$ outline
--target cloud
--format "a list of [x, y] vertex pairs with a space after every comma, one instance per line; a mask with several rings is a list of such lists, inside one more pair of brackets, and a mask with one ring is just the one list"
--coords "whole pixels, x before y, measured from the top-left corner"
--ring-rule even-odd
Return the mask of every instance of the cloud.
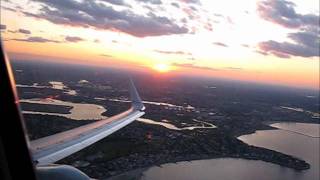
[[24, 34], [31, 34], [31, 31], [24, 29], [18, 29], [18, 32]]
[[197, 59], [192, 56], [190, 57], [188, 57], [187, 60], [195, 61]]
[[110, 57], [109, 58], [114, 56], [107, 54], [100, 54], [100, 56], [106, 57]]
[[289, 32], [288, 37], [294, 41], [298, 44], [315, 49], [318, 49], [319, 47], [319, 37], [316, 33], [312, 32], [307, 32], [307, 31], [305, 32], [290, 33]]
[[115, 43], [120, 43], [116, 40], [113, 40], [110, 42]]
[[3, 6], [1, 6], [1, 9], [7, 10], [8, 11], [17, 12], [17, 9], [12, 8]]
[[217, 71], [220, 69], [210, 68], [212, 67], [199, 66], [189, 63], [181, 64], [177, 63], [173, 63], [175, 64], [171, 64], [174, 66], [184, 68], [189, 68], [203, 70], [208, 70]]
[[82, 41], [84, 41], [84, 39], [80, 37], [74, 36], [66, 36], [65, 39], [67, 42], [71, 42], [74, 43]]
[[33, 0], [41, 4], [41, 7], [38, 13], [23, 12], [25, 15], [40, 19], [44, 19], [56, 24], [66, 25], [80, 27], [91, 27], [102, 30], [109, 30], [123, 32], [138, 37], [156, 36], [178, 34], [184, 34], [190, 31], [185, 27], [178, 26], [174, 21], [166, 17], [158, 16], [152, 14], [144, 15], [136, 14], [129, 10], [117, 10], [98, 1], [90, 0], [92, 1], [84, 1], [66, 0], [62, 1], [50, 0]]
[[188, 22], [187, 18], [183, 18], [182, 17], [181, 22], [187, 24], [185, 23], [189, 23]]
[[271, 54], [281, 58], [290, 58], [291, 56], [308, 57], [315, 57], [319, 56], [319, 16], [314, 14], [300, 14], [295, 11], [295, 4], [291, 2], [284, 0], [265, 0], [257, 3], [257, 10], [261, 18], [279, 25], [283, 27], [294, 29], [298, 29], [298, 32], [290, 33], [286, 37], [291, 40], [290, 42], [286, 41], [282, 42], [279, 42], [272, 40], [261, 42], [258, 45], [259, 50], [255, 51], [263, 55], [267, 55]]
[[231, 17], [229, 16], [227, 16], [226, 19], [229, 24], [235, 24]]
[[99, 0], [101, 1], [109, 3], [115, 5], [123, 6], [132, 7], [130, 5], [124, 2], [124, 0]]
[[209, 31], [213, 31], [213, 26], [210, 22], [206, 22], [205, 24], [204, 22], [204, 28]]
[[300, 14], [296, 12], [294, 8], [295, 4], [291, 2], [284, 0], [268, 0], [264, 1], [261, 1], [257, 3], [257, 10], [261, 18], [262, 18], [266, 20], [280, 25], [287, 28], [299, 28], [307, 26], [319, 27], [319, 16], [314, 14]]
[[215, 42], [212, 44], [223, 47], [227, 47], [229, 46], [221, 42]]
[[251, 47], [247, 44], [241, 44], [242, 47], [248, 48]]
[[201, 5], [201, 4], [200, 0], [178, 0], [181, 2], [189, 4], [196, 4]]
[[187, 15], [189, 19], [194, 20], [194, 19], [198, 19], [200, 18], [198, 14], [197, 15], [197, 11], [196, 9], [195, 11], [193, 6], [188, 6], [190, 7], [186, 7], [181, 10]]
[[135, 1], [146, 3], [155, 4], [153, 5], [158, 5], [162, 4], [161, 0], [137, 0]]
[[45, 43], [49, 42], [54, 43], [60, 43], [60, 41], [52, 40], [36, 36], [32, 37], [28, 37], [27, 39], [12, 39], [10, 40], [19, 41], [30, 42], [41, 43]]
[[5, 30], [7, 28], [6, 25], [2, 24], [0, 24], [0, 30]]
[[191, 57], [192, 53], [183, 51], [168, 51], [158, 50], [154, 50], [155, 52], [163, 54], [167, 54], [182, 55], [190, 55]]
[[262, 55], [266, 55], [264, 56], [268, 55], [268, 53], [263, 51], [257, 50], [253, 51]]
[[183, 68], [188, 68], [202, 70], [217, 71], [240, 71], [244, 70], [243, 68], [235, 67], [226, 67], [222, 69], [220, 69], [209, 67], [195, 65], [191, 63], [185, 63], [183, 64], [175, 63], [171, 65], [174, 65], [172, 66]]
[[212, 14], [216, 17], [223, 17], [223, 15], [218, 13], [217, 13]]
[[190, 6], [188, 7], [194, 11], [198, 11], [196, 7], [192, 6]]
[[235, 67], [225, 67], [225, 69], [237, 71], [243, 70], [243, 68]]
[[289, 55], [278, 51], [274, 51], [273, 54], [274, 55], [280, 58], [286, 58], [286, 59], [291, 57]]
[[20, 33], [28, 35], [32, 34], [31, 33], [31, 31], [26, 29], [21, 29], [21, 28], [17, 30], [8, 30], [8, 32], [13, 33]]
[[172, 2], [171, 5], [177, 8], [180, 8], [180, 5], [178, 3], [174, 2]]
[[[288, 58], [292, 56], [307, 57], [315, 57], [319, 56], [319, 43], [319, 39], [315, 37], [315, 39], [313, 40], [315, 44], [318, 44], [317, 48], [312, 46], [314, 45], [309, 46], [309, 41], [305, 39], [301, 39], [298, 41], [295, 41], [295, 43], [285, 42], [279, 42], [271, 40], [259, 43], [258, 46], [260, 50], [259, 53], [266, 55], [271, 54], [281, 58]], [[299, 41], [305, 41], [307, 42], [305, 43], [299, 43]], [[294, 33], [295, 35], [292, 36], [301, 36]]]

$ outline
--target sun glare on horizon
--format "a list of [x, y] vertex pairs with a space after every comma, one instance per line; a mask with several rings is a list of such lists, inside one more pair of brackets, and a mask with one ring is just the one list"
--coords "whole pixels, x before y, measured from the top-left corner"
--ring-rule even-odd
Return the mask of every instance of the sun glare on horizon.
[[153, 69], [157, 71], [162, 73], [169, 72], [172, 68], [171, 69], [170, 65], [162, 63], [158, 63], [160, 64], [155, 64], [153, 67]]

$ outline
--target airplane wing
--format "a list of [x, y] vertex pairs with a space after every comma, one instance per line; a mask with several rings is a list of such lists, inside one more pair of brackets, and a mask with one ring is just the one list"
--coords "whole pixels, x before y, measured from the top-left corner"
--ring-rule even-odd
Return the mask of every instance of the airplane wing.
[[130, 94], [132, 103], [130, 109], [124, 112], [106, 119], [85, 125], [66, 131], [49, 136], [34, 140], [30, 142], [31, 148], [32, 157], [35, 164], [39, 166], [51, 164], [72, 154], [100, 140], [132, 122], [136, 119], [144, 115], [144, 110], [145, 108], [133, 83], [130, 78]]

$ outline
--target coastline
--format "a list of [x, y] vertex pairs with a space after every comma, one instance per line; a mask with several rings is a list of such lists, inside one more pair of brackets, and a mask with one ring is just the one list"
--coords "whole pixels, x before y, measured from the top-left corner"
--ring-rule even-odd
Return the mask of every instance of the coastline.
[[[159, 126], [144, 124], [141, 122], [135, 122], [122, 130], [96, 144], [73, 155], [57, 163], [69, 164], [75, 166], [93, 178], [107, 178], [127, 172], [132, 170], [151, 167], [168, 163], [175, 163], [185, 161], [225, 158], [238, 158], [250, 160], [260, 160], [286, 167], [299, 171], [309, 169], [310, 165], [305, 161], [283, 153], [260, 147], [251, 146], [239, 140], [234, 135], [226, 136], [219, 128], [208, 130], [201, 130], [202, 134], [197, 130], [187, 130], [178, 132]], [[86, 123], [93, 121], [83, 121], [71, 120], [61, 117], [51, 117], [44, 115], [27, 115], [26, 118], [27, 125], [32, 126], [27, 129], [35, 129], [32, 124], [36, 125], [40, 129], [46, 129], [46, 132], [31, 132], [31, 134], [48, 133], [56, 128], [62, 131]], [[158, 132], [159, 135], [150, 141], [143, 137], [147, 131]], [[255, 129], [250, 131], [243, 131], [242, 134], [247, 134], [254, 133]], [[129, 137], [139, 137], [137, 139], [121, 139]], [[266, 128], [258, 128], [259, 130], [271, 128]], [[102, 154], [100, 157], [96, 154]]]

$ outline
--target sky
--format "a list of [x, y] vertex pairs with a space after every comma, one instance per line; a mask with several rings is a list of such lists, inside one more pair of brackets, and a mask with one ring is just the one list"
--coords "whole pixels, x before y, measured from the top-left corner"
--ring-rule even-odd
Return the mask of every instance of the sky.
[[170, 74], [193, 74], [199, 76], [222, 78], [305, 88], [319, 89], [319, 45], [320, 41], [319, 32], [319, 2], [315, 0], [249, 0], [243, 1], [225, 0], [221, 1], [207, 0], [65, 0], [1, 0], [1, 10], [0, 27], [2, 40], [10, 58], [24, 60], [52, 61], [73, 64], [81, 64], [151, 70], [155, 73]]

